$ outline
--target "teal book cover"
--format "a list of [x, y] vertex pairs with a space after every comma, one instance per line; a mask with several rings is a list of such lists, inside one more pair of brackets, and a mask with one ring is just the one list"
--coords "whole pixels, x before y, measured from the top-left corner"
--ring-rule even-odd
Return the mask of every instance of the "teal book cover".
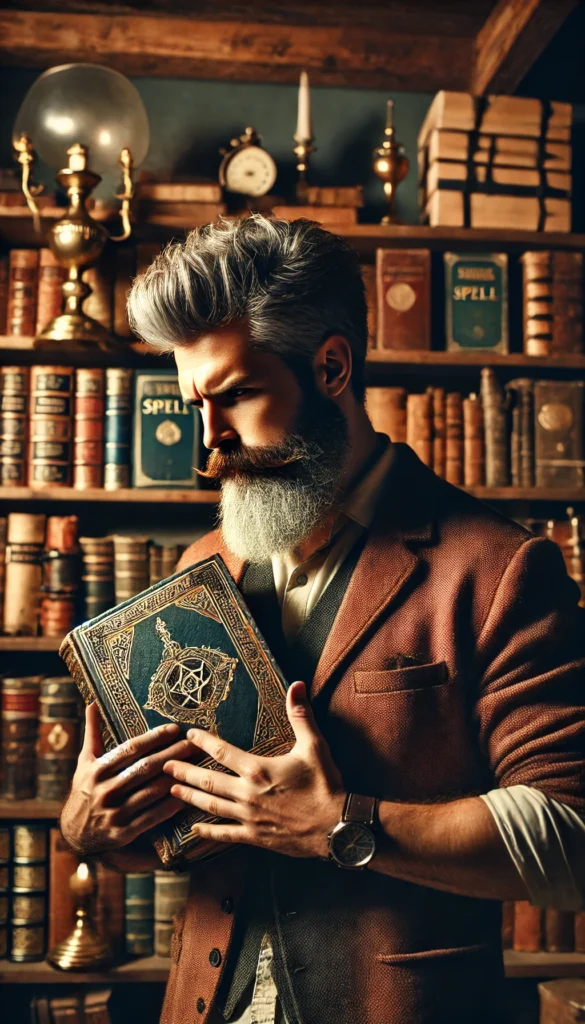
[[466, 350], [508, 352], [508, 255], [500, 253], [462, 254], [447, 252], [444, 254], [447, 350], [454, 351]]
[[[183, 736], [191, 726], [207, 729], [237, 747], [270, 757], [288, 751], [295, 740], [286, 713], [286, 682], [220, 555], [215, 555], [155, 585], [113, 609], [77, 626], [63, 641], [60, 652], [86, 703], [96, 700], [104, 722], [110, 747], [171, 720], [181, 725]], [[190, 837], [192, 826], [200, 820], [218, 820], [190, 807], [156, 830], [153, 844], [166, 867], [213, 855], [226, 846]], [[201, 765], [219, 768], [209, 757]]]
[[161, 370], [137, 370], [135, 374], [133, 461], [133, 487], [185, 487], [198, 486], [198, 478], [194, 468], [200, 465], [201, 436], [199, 410], [182, 402], [176, 370], [165, 369]]

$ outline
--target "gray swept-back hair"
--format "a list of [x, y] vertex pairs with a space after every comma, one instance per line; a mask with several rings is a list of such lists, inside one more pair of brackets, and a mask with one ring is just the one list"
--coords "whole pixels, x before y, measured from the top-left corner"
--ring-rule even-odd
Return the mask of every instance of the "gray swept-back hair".
[[223, 220], [192, 230], [184, 241], [170, 244], [134, 282], [128, 297], [128, 312], [131, 328], [142, 340], [163, 351], [193, 342], [203, 333], [243, 319], [254, 347], [280, 355], [299, 376], [307, 372], [317, 349], [331, 334], [345, 335], [353, 354], [352, 389], [357, 399], [363, 401], [367, 330], [367, 307], [357, 254], [344, 240], [305, 218], [291, 222], [254, 214], [242, 220]]

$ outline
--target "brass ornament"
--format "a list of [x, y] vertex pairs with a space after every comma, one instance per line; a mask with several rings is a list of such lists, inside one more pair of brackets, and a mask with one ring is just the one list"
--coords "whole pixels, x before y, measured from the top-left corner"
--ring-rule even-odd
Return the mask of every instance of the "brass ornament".
[[387, 100], [387, 108], [386, 127], [384, 132], [385, 138], [381, 146], [375, 149], [373, 155], [373, 169], [375, 173], [384, 183], [384, 191], [389, 207], [388, 212], [381, 220], [381, 224], [395, 224], [400, 222], [396, 212], [395, 200], [397, 187], [406, 176], [409, 168], [409, 162], [402, 144], [396, 141], [395, 134], [393, 111], [393, 100]]
[[106, 966], [112, 956], [109, 945], [98, 933], [91, 916], [96, 887], [95, 880], [87, 864], [81, 863], [70, 879], [70, 887], [76, 898], [75, 921], [74, 929], [67, 938], [52, 949], [47, 956], [47, 961], [53, 966], [65, 971], [100, 969]]

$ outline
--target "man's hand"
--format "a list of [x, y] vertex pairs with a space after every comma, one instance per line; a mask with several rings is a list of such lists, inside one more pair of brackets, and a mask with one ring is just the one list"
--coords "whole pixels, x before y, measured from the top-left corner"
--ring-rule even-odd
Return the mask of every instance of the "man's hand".
[[192, 743], [234, 774], [229, 774], [183, 763], [177, 760], [168, 760], [163, 769], [177, 781], [170, 791], [173, 796], [211, 815], [229, 819], [229, 824], [198, 823], [193, 829], [194, 835], [226, 843], [244, 843], [271, 849], [277, 852], [297, 857], [327, 856], [327, 834], [340, 819], [345, 798], [341, 776], [333, 762], [327, 743], [318, 729], [307, 697], [304, 683], [296, 682], [288, 689], [287, 712], [297, 742], [288, 754], [274, 757], [261, 757], [241, 750], [202, 730], [192, 729], [187, 734]]
[[70, 793], [61, 815], [61, 830], [66, 841], [77, 855], [84, 856], [125, 847], [147, 830], [170, 818], [183, 806], [181, 801], [169, 795], [171, 780], [162, 773], [163, 764], [171, 757], [176, 759], [193, 756], [193, 748], [188, 740], [176, 741], [180, 729], [174, 724], [164, 725], [126, 742], [104, 754], [99, 725], [100, 717], [96, 703], [86, 708], [86, 725], [84, 743], [79, 758]]

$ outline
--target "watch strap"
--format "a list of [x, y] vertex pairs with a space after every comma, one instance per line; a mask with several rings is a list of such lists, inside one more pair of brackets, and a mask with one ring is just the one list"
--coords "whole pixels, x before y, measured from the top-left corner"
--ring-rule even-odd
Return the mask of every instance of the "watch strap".
[[345, 802], [341, 820], [344, 822], [354, 822], [370, 826], [371, 827], [375, 824], [378, 799], [375, 797], [367, 796], [360, 794], [348, 793]]

